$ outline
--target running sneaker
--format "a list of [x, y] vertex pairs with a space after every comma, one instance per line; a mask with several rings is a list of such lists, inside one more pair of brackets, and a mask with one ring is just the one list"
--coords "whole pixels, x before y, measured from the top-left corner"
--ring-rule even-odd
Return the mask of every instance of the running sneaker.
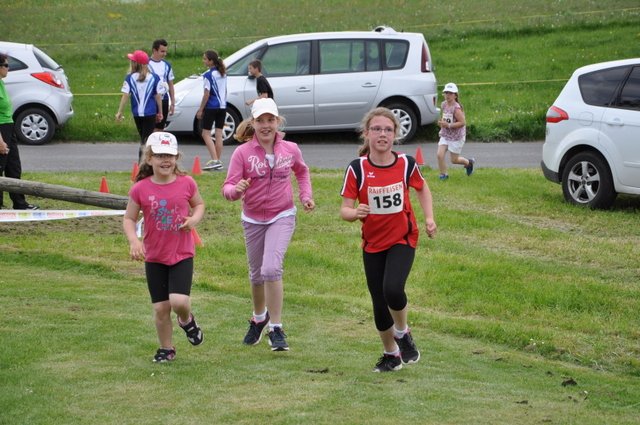
[[394, 338], [400, 350], [402, 362], [405, 364], [410, 364], [417, 363], [420, 358], [420, 353], [415, 344], [412, 337], [410, 331], [407, 331], [402, 338]]
[[286, 335], [280, 327], [274, 327], [268, 334], [269, 339], [269, 343], [272, 351], [288, 351], [289, 347], [286, 341]]
[[390, 372], [397, 371], [402, 369], [402, 361], [400, 355], [383, 354], [378, 361], [372, 372]]
[[469, 176], [473, 173], [474, 169], [474, 166], [476, 162], [475, 158], [470, 158], [469, 161], [469, 163], [467, 167], [465, 167], [466, 169], [466, 175]]
[[249, 320], [249, 328], [244, 338], [243, 343], [247, 345], [255, 345], [259, 343], [262, 336], [263, 330], [268, 323], [270, 319], [268, 312], [267, 312], [265, 320], [257, 323], [253, 317]]
[[209, 160], [202, 168], [202, 170], [209, 171], [214, 170], [218, 170], [222, 169], [223, 166], [221, 161], [219, 160]]
[[156, 353], [153, 359], [153, 362], [159, 363], [168, 362], [174, 360], [176, 355], [176, 351], [174, 347], [170, 349], [159, 348]]
[[179, 319], [178, 322], [181, 328], [185, 331], [187, 338], [191, 344], [195, 346], [200, 345], [203, 341], [203, 333], [200, 327], [198, 326], [194, 316], [191, 313], [189, 323], [184, 325], [180, 324]]
[[449, 178], [448, 174], [440, 174], [439, 177], [440, 180], [443, 181], [448, 179]]

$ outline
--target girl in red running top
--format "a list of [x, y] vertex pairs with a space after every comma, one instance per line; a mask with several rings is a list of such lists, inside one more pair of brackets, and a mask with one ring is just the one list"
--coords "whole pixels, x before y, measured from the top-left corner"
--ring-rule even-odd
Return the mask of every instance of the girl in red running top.
[[405, 284], [413, 263], [418, 239], [418, 228], [413, 210], [410, 203], [409, 187], [415, 190], [425, 218], [427, 235], [432, 239], [436, 234], [436, 224], [434, 220], [431, 193], [413, 157], [394, 152], [391, 147], [398, 134], [399, 122], [388, 108], [376, 108], [365, 116], [362, 123], [362, 137], [364, 141], [359, 153], [360, 157], [352, 161], [347, 168], [341, 193], [343, 200], [340, 213], [343, 220], [352, 222], [359, 219], [362, 223], [362, 242], [364, 269], [368, 287], [372, 300], [375, 324], [383, 344], [384, 352], [375, 367], [374, 373], [400, 370], [403, 364], [417, 363], [421, 355], [413, 340], [407, 321], [408, 306], [405, 291]]
[[[124, 232], [129, 242], [131, 259], [144, 261], [147, 283], [153, 306], [155, 324], [160, 345], [154, 357], [153, 362], [164, 362], [174, 360], [176, 353], [172, 340], [173, 326], [171, 316], [172, 311], [176, 312], [178, 324], [185, 331], [188, 341], [194, 346], [203, 342], [203, 334], [192, 313], [190, 295], [193, 273], [193, 258], [195, 254], [195, 245], [192, 231], [203, 218], [205, 207], [195, 180], [177, 167], [179, 155], [177, 141], [170, 132], [154, 132], [148, 137], [136, 181], [130, 190], [128, 203], [123, 222]], [[144, 219], [144, 236], [142, 241], [137, 237], [136, 222], [141, 211]]]

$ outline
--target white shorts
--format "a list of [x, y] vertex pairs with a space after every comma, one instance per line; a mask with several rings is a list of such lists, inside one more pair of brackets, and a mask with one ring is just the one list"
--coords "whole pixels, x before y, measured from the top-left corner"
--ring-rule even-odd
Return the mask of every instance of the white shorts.
[[453, 141], [447, 140], [441, 137], [439, 141], [438, 146], [443, 145], [448, 147], [448, 149], [451, 153], [460, 154], [465, 143], [465, 140], [461, 140]]

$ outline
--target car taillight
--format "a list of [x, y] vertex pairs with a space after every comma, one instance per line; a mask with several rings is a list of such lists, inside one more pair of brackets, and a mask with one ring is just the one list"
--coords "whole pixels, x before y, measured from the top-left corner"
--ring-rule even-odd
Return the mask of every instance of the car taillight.
[[59, 88], [64, 89], [64, 85], [62, 81], [61, 81], [53, 74], [49, 72], [42, 72], [40, 73], [32, 73], [31, 75], [35, 78], [45, 83], [53, 86]]
[[569, 118], [568, 114], [562, 109], [555, 106], [551, 106], [547, 112], [546, 117], [546, 122], [549, 123], [557, 123], [564, 120], [568, 120]]
[[422, 48], [421, 67], [421, 72], [431, 72], [431, 70], [429, 64], [429, 56], [427, 48], [427, 46], [423, 44]]

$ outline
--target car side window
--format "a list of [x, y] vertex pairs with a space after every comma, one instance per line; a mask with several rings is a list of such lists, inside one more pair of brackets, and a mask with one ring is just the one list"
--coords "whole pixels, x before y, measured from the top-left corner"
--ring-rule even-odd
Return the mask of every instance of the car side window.
[[409, 43], [405, 41], [387, 41], [384, 43], [385, 59], [385, 69], [401, 69], [404, 67], [409, 49]]
[[[246, 76], [248, 73], [248, 65], [251, 61], [255, 60], [263, 49], [257, 49], [234, 63], [234, 64], [227, 68], [227, 75], [232, 76]], [[265, 73], [263, 68], [263, 73], [267, 74]]]
[[29, 67], [26, 64], [19, 60], [13, 57], [9, 56], [8, 60], [9, 66], [9, 71], [16, 71], [26, 69]]
[[295, 43], [287, 43], [278, 45], [270, 46], [261, 59], [263, 67], [263, 73], [269, 77], [276, 76], [305, 75], [309, 74], [310, 66], [310, 55], [311, 43], [307, 41]]
[[581, 94], [584, 102], [590, 105], [606, 107], [610, 106], [621, 82], [629, 72], [629, 66], [619, 67], [596, 71], [581, 75], [578, 80]]
[[636, 66], [632, 70], [624, 86], [621, 91], [619, 100], [616, 105], [621, 108], [635, 110], [640, 110], [640, 67]]
[[324, 74], [361, 72], [366, 70], [365, 44], [365, 40], [321, 40], [319, 43], [320, 59], [320, 73]]

